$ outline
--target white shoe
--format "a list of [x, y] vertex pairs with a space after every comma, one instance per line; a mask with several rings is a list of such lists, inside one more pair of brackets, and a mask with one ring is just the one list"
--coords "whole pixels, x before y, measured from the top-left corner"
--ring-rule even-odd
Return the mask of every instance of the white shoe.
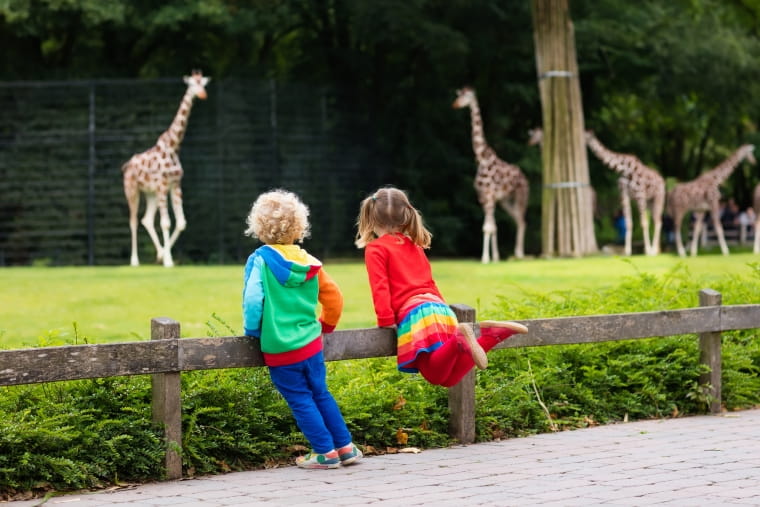
[[482, 370], [488, 368], [488, 359], [486, 353], [478, 342], [472, 329], [469, 324], [460, 323], [457, 327], [465, 342], [469, 347], [473, 361], [478, 368]]
[[528, 328], [524, 325], [519, 323], [510, 321], [505, 321], [485, 320], [478, 323], [481, 328], [505, 328], [513, 330], [517, 334], [523, 334], [528, 332]]

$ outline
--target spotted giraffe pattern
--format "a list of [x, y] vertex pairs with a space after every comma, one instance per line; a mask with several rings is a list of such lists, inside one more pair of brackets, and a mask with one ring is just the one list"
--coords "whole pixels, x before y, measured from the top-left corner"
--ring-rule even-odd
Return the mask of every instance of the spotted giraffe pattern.
[[518, 166], [510, 164], [499, 158], [495, 152], [487, 143], [484, 134], [482, 120], [478, 103], [474, 89], [467, 86], [457, 91], [457, 97], [453, 104], [454, 108], [470, 107], [472, 130], [472, 145], [478, 167], [474, 182], [479, 202], [484, 212], [482, 262], [499, 261], [496, 224], [494, 214], [497, 202], [511, 216], [517, 226], [514, 256], [519, 259], [524, 257], [525, 215], [528, 203], [529, 191], [529, 182]]
[[676, 185], [668, 194], [668, 209], [674, 223], [674, 229], [678, 254], [683, 258], [686, 254], [681, 235], [681, 227], [684, 216], [690, 210], [694, 215], [694, 227], [690, 251], [692, 257], [697, 254], [698, 242], [704, 220], [705, 213], [709, 211], [723, 255], [728, 255], [729, 251], [726, 243], [720, 218], [719, 204], [721, 196], [719, 187], [733, 172], [736, 167], [746, 158], [750, 163], [755, 164], [754, 152], [754, 145], [746, 144], [740, 147], [730, 156], [720, 164], [711, 170], [704, 173], [694, 180]]
[[[157, 262], [163, 262], [163, 266], [170, 267], [174, 265], [171, 249], [179, 235], [186, 227], [186, 220], [183, 212], [181, 182], [183, 171], [179, 158], [179, 150], [186, 131], [188, 121], [194, 98], [205, 99], [207, 96], [205, 87], [211, 78], [204, 77], [200, 71], [193, 71], [191, 76], [184, 77], [187, 89], [182, 99], [178, 110], [169, 128], [159, 136], [156, 144], [144, 152], [132, 156], [122, 167], [124, 191], [129, 209], [129, 220], [131, 235], [131, 250], [130, 265], [139, 266], [137, 246], [137, 217], [141, 193], [145, 195], [146, 201], [145, 213], [141, 221], [153, 241], [157, 254]], [[168, 209], [168, 198], [170, 194], [175, 220], [175, 229], [170, 235], [171, 221]], [[155, 227], [155, 214], [158, 209], [163, 242], [159, 240]]]
[[[633, 225], [631, 209], [631, 200], [636, 202], [640, 217], [646, 255], [656, 255], [660, 253], [660, 237], [662, 225], [662, 215], [664, 208], [666, 191], [664, 179], [658, 172], [644, 164], [635, 155], [616, 153], [606, 148], [596, 137], [593, 132], [587, 131], [585, 136], [587, 146], [603, 164], [619, 173], [618, 186], [621, 198], [621, 204], [626, 226], [625, 255], [632, 255], [632, 235]], [[649, 233], [649, 215], [650, 207], [654, 229], [651, 239]]]

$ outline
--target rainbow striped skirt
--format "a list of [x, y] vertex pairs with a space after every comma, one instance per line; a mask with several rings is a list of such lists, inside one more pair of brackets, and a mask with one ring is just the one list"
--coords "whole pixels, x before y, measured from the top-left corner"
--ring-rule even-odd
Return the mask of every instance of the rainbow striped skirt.
[[415, 363], [417, 356], [421, 353], [432, 352], [456, 335], [457, 319], [450, 307], [433, 295], [414, 296], [404, 307], [409, 309], [399, 323], [397, 333], [397, 355], [398, 369], [403, 372], [412, 373], [418, 373]]

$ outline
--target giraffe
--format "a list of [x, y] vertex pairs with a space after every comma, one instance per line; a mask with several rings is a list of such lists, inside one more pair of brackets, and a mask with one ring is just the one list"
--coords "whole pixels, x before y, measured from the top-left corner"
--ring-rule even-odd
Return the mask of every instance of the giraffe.
[[[662, 214], [666, 195], [664, 179], [657, 171], [645, 165], [634, 155], [616, 153], [605, 147], [596, 137], [590, 129], [586, 134], [586, 143], [590, 150], [606, 165], [619, 174], [618, 185], [626, 228], [625, 245], [624, 254], [629, 257], [632, 253], [632, 226], [631, 199], [636, 202], [640, 216], [646, 255], [656, 255], [660, 253], [660, 236], [662, 225]], [[654, 225], [654, 230], [650, 242], [648, 213], [650, 206], [650, 201], [652, 218]]]
[[686, 255], [681, 236], [681, 226], [684, 215], [691, 210], [694, 215], [694, 227], [690, 253], [692, 257], [696, 255], [705, 212], [709, 210], [723, 255], [728, 255], [729, 251], [726, 244], [720, 219], [719, 204], [721, 198], [719, 187], [732, 173], [737, 166], [746, 158], [750, 163], [755, 164], [755, 159], [753, 154], [754, 146], [750, 144], [745, 144], [740, 147], [730, 156], [720, 164], [711, 170], [704, 173], [694, 180], [676, 185], [668, 194], [668, 209], [674, 223], [674, 229], [678, 253], [682, 258]]
[[524, 257], [525, 216], [529, 194], [529, 182], [518, 166], [506, 162], [499, 158], [486, 141], [479, 107], [474, 89], [470, 87], [465, 87], [457, 91], [457, 98], [451, 106], [456, 109], [470, 107], [472, 130], [472, 143], [478, 167], [474, 183], [479, 202], [484, 212], [483, 233], [482, 263], [499, 262], [497, 238], [497, 228], [494, 215], [497, 202], [512, 217], [517, 226], [514, 256], [519, 259]]
[[[137, 243], [137, 217], [141, 193], [145, 194], [146, 202], [146, 210], [141, 222], [149, 234], [155, 246], [157, 254], [157, 263], [162, 261], [165, 268], [174, 266], [171, 249], [180, 233], [186, 228], [186, 220], [183, 212], [181, 182], [183, 171], [178, 154], [186, 129], [194, 98], [207, 99], [205, 87], [211, 78], [204, 77], [200, 71], [194, 70], [191, 76], [183, 76], [187, 88], [174, 119], [168, 129], [159, 136], [156, 144], [146, 151], [134, 155], [122, 166], [124, 190], [129, 209], [129, 222], [131, 234], [131, 250], [130, 265], [139, 266]], [[168, 209], [168, 197], [170, 193], [175, 220], [175, 230], [170, 234], [171, 222]], [[160, 214], [160, 226], [162, 231], [163, 243], [158, 239], [154, 223], [157, 209]]]
[[760, 254], [760, 183], [754, 188], [753, 202], [753, 206], [755, 213], [755, 220], [753, 233], [754, 235], [754, 239], [753, 254]]

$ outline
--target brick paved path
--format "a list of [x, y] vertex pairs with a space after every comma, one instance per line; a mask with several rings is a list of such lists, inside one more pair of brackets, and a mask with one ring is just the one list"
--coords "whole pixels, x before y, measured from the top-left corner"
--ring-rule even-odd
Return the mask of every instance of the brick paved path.
[[[496, 442], [427, 450], [419, 454], [402, 454], [368, 457], [356, 465], [335, 470], [302, 470], [295, 467], [236, 473], [196, 479], [151, 484], [108, 492], [70, 494], [49, 499], [44, 506], [122, 506], [126, 507], [161, 506], [285, 505], [289, 506], [365, 504], [391, 506], [521, 506], [536, 505], [559, 506], [603, 505], [622, 506], [674, 505], [687, 506], [760, 505], [760, 409], [720, 415], [626, 423]], [[30, 507], [41, 503], [37, 501], [8, 502], [10, 507]]]

